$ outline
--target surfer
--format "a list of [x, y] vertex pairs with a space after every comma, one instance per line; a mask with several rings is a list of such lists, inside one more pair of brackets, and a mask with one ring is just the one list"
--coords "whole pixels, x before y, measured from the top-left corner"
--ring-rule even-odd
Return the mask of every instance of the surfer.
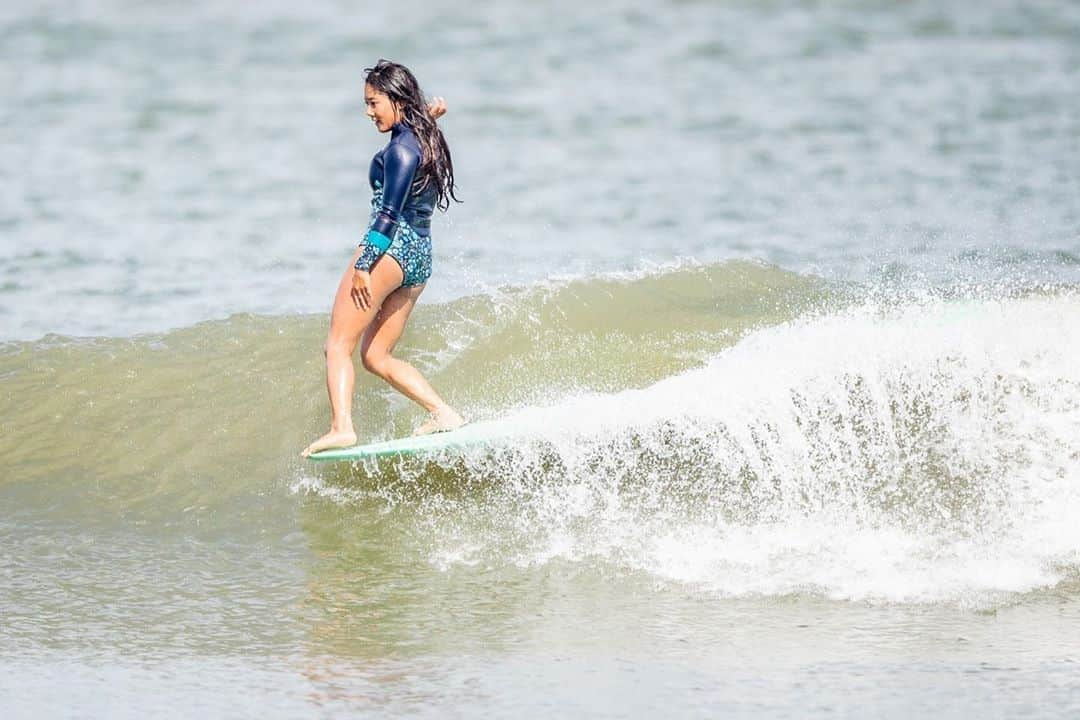
[[355, 377], [352, 354], [360, 343], [363, 366], [427, 410], [430, 418], [413, 432], [417, 435], [456, 429], [465, 421], [441, 398], [416, 368], [391, 354], [431, 273], [430, 219], [435, 208], [445, 211], [456, 197], [452, 161], [448, 145], [435, 120], [447, 111], [441, 97], [426, 105], [415, 76], [404, 66], [381, 59], [374, 68], [367, 68], [364, 95], [366, 113], [381, 133], [391, 133], [389, 143], [374, 156], [368, 173], [373, 192], [372, 213], [366, 233], [341, 280], [334, 299], [325, 350], [327, 387], [331, 408], [331, 429], [301, 452], [303, 457], [322, 450], [355, 445], [357, 437], [352, 424], [351, 408]]

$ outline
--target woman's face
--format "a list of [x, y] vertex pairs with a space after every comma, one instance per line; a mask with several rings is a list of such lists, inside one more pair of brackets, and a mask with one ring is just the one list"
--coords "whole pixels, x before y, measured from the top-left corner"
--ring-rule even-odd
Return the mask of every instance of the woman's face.
[[366, 114], [374, 123], [379, 132], [388, 132], [401, 118], [400, 109], [386, 94], [377, 90], [367, 83], [365, 89], [365, 98]]

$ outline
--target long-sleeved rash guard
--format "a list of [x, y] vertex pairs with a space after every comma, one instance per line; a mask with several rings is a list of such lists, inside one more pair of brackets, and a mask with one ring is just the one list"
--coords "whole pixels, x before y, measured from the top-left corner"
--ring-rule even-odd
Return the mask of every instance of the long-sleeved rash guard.
[[378, 204], [365, 237], [366, 246], [356, 264], [356, 269], [368, 271], [373, 263], [393, 243], [399, 223], [407, 223], [422, 237], [428, 236], [437, 194], [431, 182], [423, 192], [413, 192], [412, 185], [421, 162], [421, 151], [419, 143], [410, 127], [400, 122], [392, 126], [390, 143], [373, 157], [369, 171], [369, 181], [375, 194], [373, 204]]

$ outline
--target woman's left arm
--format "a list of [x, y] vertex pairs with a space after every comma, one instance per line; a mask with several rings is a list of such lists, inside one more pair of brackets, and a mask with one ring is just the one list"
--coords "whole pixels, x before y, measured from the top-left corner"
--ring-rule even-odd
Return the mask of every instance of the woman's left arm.
[[399, 143], [391, 143], [384, 156], [384, 171], [382, 203], [367, 231], [365, 239], [366, 246], [355, 264], [357, 270], [368, 271], [380, 255], [387, 250], [391, 243], [420, 161], [419, 153]]
[[[410, 190], [413, 178], [420, 162], [419, 155], [400, 145], [393, 145], [384, 157], [383, 202], [365, 237], [364, 247], [355, 265], [352, 293], [353, 301], [359, 309], [366, 309], [371, 303], [370, 269], [379, 256], [387, 250], [392, 241], [392, 234]], [[444, 98], [437, 96], [427, 105], [428, 113], [436, 120], [447, 112], [447, 106]]]

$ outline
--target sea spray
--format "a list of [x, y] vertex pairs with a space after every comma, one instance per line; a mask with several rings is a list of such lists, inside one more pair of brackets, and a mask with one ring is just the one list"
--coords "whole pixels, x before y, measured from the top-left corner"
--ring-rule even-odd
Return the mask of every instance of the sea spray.
[[896, 308], [869, 306], [759, 330], [700, 368], [686, 371], [647, 387], [609, 394], [585, 393], [547, 407], [522, 409], [504, 420], [518, 429], [519, 442], [503, 447], [393, 463], [340, 475], [336, 481], [370, 483], [387, 501], [411, 503], [423, 534], [434, 534], [432, 562], [537, 564], [559, 559], [607, 564], [701, 586], [722, 595], [810, 593], [845, 599], [986, 604], [1015, 593], [1053, 585], [1076, 570], [1080, 537], [1071, 521], [1080, 510], [1076, 457], [1080, 449], [1080, 383], [1073, 360], [1080, 351], [1080, 300], [1063, 295], [1009, 300], [939, 302]]
[[[295, 495], [275, 495], [276, 486], [376, 514], [392, 512], [400, 536], [437, 568], [479, 563], [527, 566], [555, 561], [584, 562], [705, 588], [721, 596], [800, 593], [891, 601], [985, 603], [1061, 582], [1077, 573], [1076, 458], [1078, 450], [1077, 297], [1066, 292], [974, 297], [858, 301], [858, 292], [761, 264], [726, 263], [661, 271], [658, 275], [545, 285], [421, 308], [400, 350], [475, 418], [499, 418], [516, 429], [514, 444], [409, 460], [315, 468], [295, 456], [304, 439], [326, 421], [320, 347], [326, 318], [238, 316], [156, 336], [7, 343], [0, 353], [4, 381], [2, 449], [9, 468], [2, 488], [13, 512], [107, 524], [114, 518], [183, 532], [222, 533], [240, 519], [255, 533], [286, 522]], [[358, 374], [356, 423], [368, 440], [406, 434], [420, 414], [375, 378]]]

